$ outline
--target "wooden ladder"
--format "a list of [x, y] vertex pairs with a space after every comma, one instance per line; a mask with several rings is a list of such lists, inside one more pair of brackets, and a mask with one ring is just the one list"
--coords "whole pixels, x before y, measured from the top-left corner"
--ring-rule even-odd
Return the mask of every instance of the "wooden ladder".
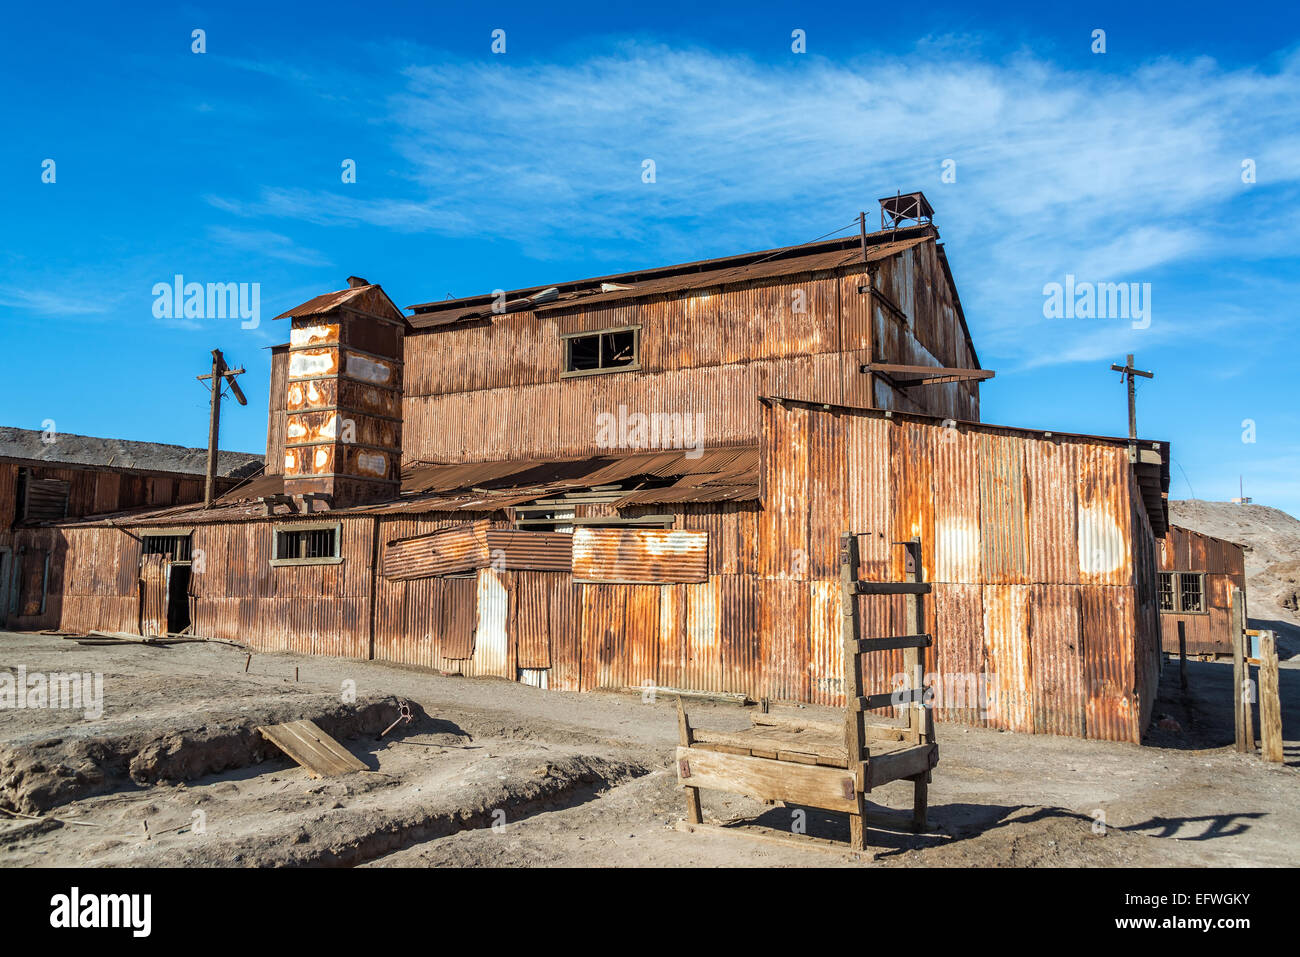
[[[859, 555], [858, 536], [848, 531], [842, 535], [840, 548], [844, 684], [846, 699], [845, 743], [850, 766], [871, 763], [870, 743], [874, 740], [906, 741], [918, 747], [934, 743], [933, 715], [924, 700], [923, 673], [924, 649], [933, 645], [932, 636], [924, 632], [923, 596], [929, 593], [932, 586], [923, 580], [920, 538], [893, 544], [905, 548], [905, 576], [902, 582], [875, 582], [858, 580]], [[905, 595], [905, 634], [886, 637], [860, 637], [857, 595]], [[891, 692], [864, 695], [859, 659], [860, 655], [897, 649], [904, 650], [904, 687]], [[930, 770], [909, 776], [914, 785], [913, 828], [919, 831], [926, 827]], [[870, 790], [870, 779], [856, 791], [857, 812], [850, 815], [850, 844], [856, 850], [865, 849], [865, 792]], [[882, 718], [868, 722], [866, 712], [896, 704], [906, 705], [905, 719], [891, 722]]]

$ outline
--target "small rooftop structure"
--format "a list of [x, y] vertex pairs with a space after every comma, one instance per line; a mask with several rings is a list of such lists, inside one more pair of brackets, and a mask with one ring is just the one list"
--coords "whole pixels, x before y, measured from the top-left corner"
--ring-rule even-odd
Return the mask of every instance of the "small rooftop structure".
[[918, 191], [881, 198], [880, 202], [882, 229], [895, 230], [908, 221], [917, 225], [930, 223], [933, 216], [933, 209], [922, 192]]

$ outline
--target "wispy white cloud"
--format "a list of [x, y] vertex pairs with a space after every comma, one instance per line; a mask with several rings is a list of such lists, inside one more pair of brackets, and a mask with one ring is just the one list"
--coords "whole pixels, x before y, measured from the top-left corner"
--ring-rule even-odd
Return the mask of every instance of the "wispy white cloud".
[[[938, 38], [905, 57], [874, 56], [849, 63], [796, 55], [775, 64], [709, 51], [630, 43], [569, 63], [462, 60], [401, 48], [413, 61], [398, 78], [358, 78], [356, 87], [387, 107], [380, 126], [391, 131], [390, 149], [400, 158], [375, 195], [271, 186], [252, 198], [209, 197], [214, 206], [238, 215], [462, 236], [509, 236], [535, 258], [596, 257], [613, 248], [628, 266], [628, 250], [645, 247], [644, 264], [802, 241], [841, 224], [893, 189], [926, 189], [950, 247], [967, 313], [976, 318], [982, 348], [1038, 364], [1091, 360], [1112, 353], [1127, 335], [1121, 326], [1051, 325], [1041, 318], [1042, 285], [1070, 273], [1090, 281], [1152, 281], [1161, 300], [1160, 272], [1226, 256], [1259, 256], [1263, 244], [1295, 246], [1300, 227], [1292, 218], [1258, 214], [1300, 194], [1300, 131], [1289, 105], [1300, 101], [1300, 55], [1282, 56], [1267, 68], [1225, 69], [1209, 59], [1152, 61], [1126, 76], [1065, 66], [1022, 53], [995, 64], [962, 38]], [[1184, 323], [1144, 335], [1143, 343], [1188, 331]], [[1255, 160], [1258, 183], [1241, 182], [1244, 159]], [[942, 163], [956, 161], [956, 183], [941, 183]], [[656, 163], [656, 183], [641, 181], [646, 158]], [[311, 77], [276, 70], [289, 81], [315, 87]]]
[[264, 257], [298, 265], [313, 266], [331, 265], [329, 260], [316, 250], [300, 246], [287, 236], [268, 230], [244, 230], [221, 226], [210, 226], [207, 235], [214, 242], [242, 252], [249, 252]]
[[75, 317], [96, 316], [112, 312], [116, 303], [91, 294], [68, 293], [48, 290], [33, 290], [9, 287], [0, 292], [0, 305], [30, 311], [41, 315]]

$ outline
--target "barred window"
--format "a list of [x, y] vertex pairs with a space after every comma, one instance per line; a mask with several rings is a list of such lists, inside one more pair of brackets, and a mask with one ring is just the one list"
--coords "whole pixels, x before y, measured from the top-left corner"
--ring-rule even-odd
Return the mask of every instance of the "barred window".
[[1173, 578], [1175, 573], [1169, 572], [1159, 572], [1159, 607], [1162, 612], [1171, 612], [1176, 609]]
[[275, 529], [272, 564], [297, 564], [330, 563], [341, 561], [339, 546], [340, 542], [340, 527], [337, 522], [329, 525], [283, 526]]
[[1179, 614], [1196, 614], [1205, 613], [1204, 572], [1159, 572], [1159, 609], [1162, 613]]
[[192, 558], [192, 537], [188, 535], [143, 535], [142, 540], [142, 548], [143, 554], [168, 554], [173, 562], [190, 562]]
[[1205, 611], [1204, 602], [1203, 575], [1198, 573], [1181, 573], [1180, 578], [1180, 608], [1185, 613], [1200, 613]]

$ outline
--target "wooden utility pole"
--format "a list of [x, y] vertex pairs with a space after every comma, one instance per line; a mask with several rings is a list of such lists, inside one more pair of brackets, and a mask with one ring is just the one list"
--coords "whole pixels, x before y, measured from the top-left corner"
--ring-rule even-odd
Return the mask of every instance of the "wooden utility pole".
[[1150, 379], [1154, 376], [1154, 372], [1138, 370], [1134, 366], [1134, 354], [1127, 354], [1125, 365], [1112, 364], [1110, 369], [1123, 373], [1122, 377], [1127, 383], [1129, 423], [1129, 438], [1137, 439], [1135, 388], [1134, 376], [1139, 376]]
[[212, 370], [210, 374], [195, 377], [200, 381], [210, 380], [209, 387], [211, 391], [209, 438], [204, 503], [205, 508], [211, 506], [213, 500], [219, 444], [220, 403], [223, 386], [228, 383], [232, 393], [240, 405], [246, 405], [246, 399], [235, 378], [246, 371], [242, 368], [232, 370], [227, 367], [221, 350], [215, 348], [212, 352]]

